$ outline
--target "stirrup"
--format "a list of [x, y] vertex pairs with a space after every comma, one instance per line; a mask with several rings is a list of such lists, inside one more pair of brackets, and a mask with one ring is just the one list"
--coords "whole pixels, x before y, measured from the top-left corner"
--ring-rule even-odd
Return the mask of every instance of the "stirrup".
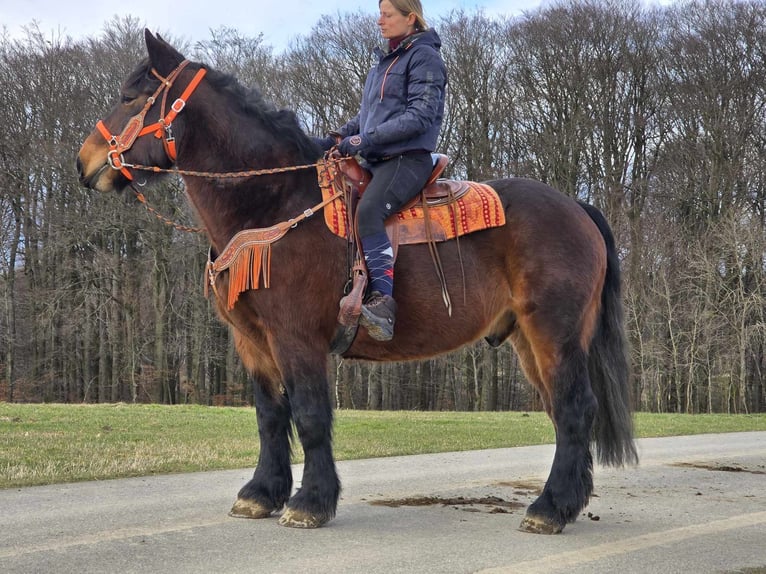
[[375, 307], [380, 307], [383, 312], [382, 316], [377, 314], [373, 311], [373, 306], [368, 304], [363, 305], [361, 309], [361, 315], [359, 319], [359, 323], [366, 328], [370, 337], [378, 341], [388, 341], [393, 338], [396, 312], [397, 306], [393, 298], [374, 292], [369, 303], [375, 302]]

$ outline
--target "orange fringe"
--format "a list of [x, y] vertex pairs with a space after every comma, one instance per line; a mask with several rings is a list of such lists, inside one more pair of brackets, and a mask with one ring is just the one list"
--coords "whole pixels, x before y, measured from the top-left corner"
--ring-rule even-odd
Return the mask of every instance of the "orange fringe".
[[229, 268], [227, 305], [229, 310], [233, 308], [241, 293], [247, 290], [260, 288], [261, 275], [263, 279], [263, 288], [269, 288], [270, 278], [271, 244], [255, 244], [244, 246], [234, 259]]
[[249, 229], [243, 230], [234, 235], [222, 252], [213, 261], [211, 248], [206, 269], [205, 297], [207, 297], [209, 287], [213, 289], [217, 298], [221, 298], [216, 288], [217, 276], [224, 271], [229, 271], [227, 301], [227, 307], [231, 311], [242, 292], [251, 289], [270, 288], [271, 246], [299, 223], [325, 207], [336, 196], [333, 196], [306, 210], [300, 215], [287, 221], [281, 222], [267, 228]]

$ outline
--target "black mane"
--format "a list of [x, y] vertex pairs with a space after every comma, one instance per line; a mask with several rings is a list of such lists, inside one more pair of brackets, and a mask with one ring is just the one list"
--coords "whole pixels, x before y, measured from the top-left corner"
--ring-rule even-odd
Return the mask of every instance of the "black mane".
[[228, 95], [231, 101], [238, 105], [244, 114], [255, 117], [261, 125], [273, 134], [278, 134], [281, 141], [287, 141], [298, 153], [302, 162], [314, 162], [320, 154], [320, 150], [302, 129], [296, 115], [292, 110], [284, 109], [279, 109], [271, 102], [264, 98], [260, 91], [254, 87], [244, 87], [234, 75], [208, 68], [207, 80], [218, 92]]
[[[243, 86], [235, 76], [207, 67], [206, 80], [220, 93], [227, 96], [230, 102], [237, 106], [243, 114], [254, 118], [270, 133], [276, 135], [297, 153], [296, 161], [303, 163], [313, 162], [321, 155], [321, 151], [305, 133], [301, 127], [296, 114], [291, 110], [278, 108], [271, 102], [265, 99], [258, 89]], [[139, 65], [125, 80], [124, 87], [136, 89], [143, 83], [150, 94], [159, 86], [159, 80], [151, 73], [152, 65], [147, 57]], [[194, 62], [187, 69], [196, 70], [203, 66]]]

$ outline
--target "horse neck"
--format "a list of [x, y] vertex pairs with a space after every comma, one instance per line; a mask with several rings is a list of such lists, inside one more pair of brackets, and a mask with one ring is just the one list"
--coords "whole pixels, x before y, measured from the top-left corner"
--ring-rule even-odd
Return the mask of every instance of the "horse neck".
[[[205, 227], [215, 248], [221, 250], [235, 233], [244, 229], [268, 227], [296, 216], [317, 202], [320, 195], [315, 170], [308, 169], [258, 175], [245, 178], [223, 178], [185, 177], [187, 193]], [[261, 128], [247, 126], [228, 131], [199, 129], [192, 133], [186, 133], [179, 151], [178, 169], [221, 173], [247, 171], [256, 171], [307, 164], [306, 160], [290, 150], [289, 145]], [[194, 126], [205, 126], [211, 124], [197, 121]]]

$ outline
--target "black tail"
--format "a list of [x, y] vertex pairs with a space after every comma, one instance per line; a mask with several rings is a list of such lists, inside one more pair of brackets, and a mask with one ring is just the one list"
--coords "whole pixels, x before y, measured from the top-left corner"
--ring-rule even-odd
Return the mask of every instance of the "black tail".
[[603, 289], [600, 319], [590, 348], [588, 368], [592, 387], [598, 401], [598, 409], [594, 424], [593, 433], [597, 448], [598, 461], [603, 465], [618, 466], [638, 463], [638, 457], [633, 439], [633, 429], [629, 391], [629, 369], [628, 346], [624, 330], [621, 291], [620, 265], [612, 232], [602, 213], [593, 206], [580, 202], [583, 208], [598, 227], [604, 239], [607, 252], [607, 265], [605, 281]]

